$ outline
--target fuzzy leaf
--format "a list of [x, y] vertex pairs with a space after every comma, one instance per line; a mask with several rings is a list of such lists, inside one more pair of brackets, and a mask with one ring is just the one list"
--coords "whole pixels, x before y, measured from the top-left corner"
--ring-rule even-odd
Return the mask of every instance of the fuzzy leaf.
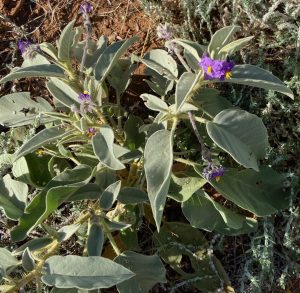
[[21, 182], [12, 179], [10, 175], [8, 174], [0, 179], [0, 206], [4, 211], [6, 217], [10, 219], [15, 220], [19, 219], [23, 214], [26, 205], [28, 189], [27, 185]]
[[[2, 279], [2, 277], [5, 277], [8, 270], [17, 266], [19, 262], [8, 250], [4, 248], [0, 248], [0, 283]], [[1, 290], [0, 292], [2, 292]]]
[[134, 37], [132, 38], [114, 43], [108, 47], [106, 48], [97, 61], [96, 66], [95, 64], [94, 71], [95, 79], [98, 81], [103, 82], [113, 67], [119, 59], [132, 44], [138, 40], [138, 37]]
[[104, 126], [100, 127], [100, 132], [93, 136], [92, 141], [94, 152], [97, 157], [102, 164], [109, 168], [113, 170], [120, 170], [125, 168], [125, 167], [116, 157], [113, 151], [114, 134], [112, 129], [108, 126]]
[[173, 139], [171, 133], [167, 130], [159, 130], [150, 136], [146, 144], [144, 153], [145, 161], [144, 166], [147, 183], [148, 196], [150, 200], [152, 212], [156, 223], [157, 228], [159, 231], [163, 212], [169, 187], [171, 175], [171, 171], [173, 162]]
[[176, 80], [178, 76], [178, 70], [176, 61], [174, 60], [170, 54], [168, 54], [165, 50], [159, 49], [154, 49], [145, 55], [143, 59], [139, 60], [143, 63], [148, 67], [157, 72], [158, 74], [163, 76], [170, 80]]
[[133, 187], [126, 187], [122, 188], [118, 196], [118, 201], [119, 201], [124, 204], [134, 204], [144, 202], [149, 200], [147, 193], [140, 189]]
[[258, 165], [258, 159], [264, 158], [268, 144], [267, 135], [267, 131], [261, 119], [255, 115], [239, 109], [227, 109], [222, 111], [214, 118], [213, 122], [208, 122], [206, 125], [207, 131], [211, 139], [221, 148], [227, 152], [240, 164], [247, 168], [251, 168], [257, 171], [259, 170]]
[[126, 267], [136, 274], [134, 277], [121, 283], [117, 285], [118, 291], [120, 293], [126, 293], [131, 292], [140, 293], [144, 292], [145, 293], [149, 292], [152, 287], [157, 283], [163, 283], [167, 282], [165, 275], [166, 275], [166, 270], [163, 264], [158, 256], [154, 255], [150, 256], [141, 254], [131, 251], [125, 251], [114, 260], [125, 267]]
[[42, 42], [44, 43], [39, 44], [40, 49], [44, 52], [50, 56], [55, 60], [58, 60], [58, 50], [50, 43]]
[[[223, 82], [241, 84], [255, 87], [262, 88], [266, 90], [271, 90], [279, 92], [293, 99], [294, 97], [293, 93], [279, 78], [275, 77], [272, 73], [268, 71], [253, 65], [246, 64], [244, 65], [237, 65], [233, 67], [232, 74], [232, 78], [224, 80]], [[219, 82], [221, 81], [215, 80], [211, 82]], [[211, 83], [210, 81], [206, 83]]]
[[203, 229], [210, 232], [215, 231], [224, 235], [238, 235], [253, 232], [257, 229], [257, 220], [243, 216], [236, 213], [230, 210], [219, 204], [210, 198], [204, 191], [199, 191], [182, 204], [182, 209], [183, 213], [187, 219], [190, 223], [192, 227]]
[[72, 20], [72, 21], [68, 23], [68, 24], [63, 30], [60, 37], [58, 44], [58, 57], [60, 61], [69, 61], [70, 57], [70, 53], [71, 47], [73, 42], [74, 32], [72, 31], [76, 20]]
[[223, 47], [222, 47], [218, 53], [219, 58], [223, 60], [225, 60], [227, 56], [231, 55], [240, 50], [248, 44], [253, 38], [253, 36], [249, 36], [251, 37], [247, 37], [236, 40], [232, 42], [231, 42]]
[[[44, 98], [37, 97], [35, 101], [30, 98], [30, 92], [20, 92], [16, 93], [10, 94], [0, 97], [0, 124], [10, 127], [15, 127], [33, 124], [34, 121], [41, 112], [52, 111], [52, 107]], [[43, 117], [41, 120], [42, 123], [47, 120]], [[25, 114], [24, 110], [28, 111]]]
[[87, 251], [89, 256], [101, 256], [103, 246], [105, 237], [100, 225], [97, 223], [92, 223], [91, 227], [90, 227], [88, 236], [87, 241]]
[[39, 132], [28, 141], [20, 147], [20, 148], [15, 155], [15, 159], [13, 160], [16, 160], [28, 154], [42, 146], [54, 141], [62, 137], [66, 134], [66, 130], [60, 126], [53, 126], [55, 127], [47, 128]]
[[90, 167], [85, 165], [80, 165], [71, 170], [67, 170], [53, 178], [41, 192], [34, 197], [34, 198], [26, 208], [25, 212], [19, 221], [19, 224], [12, 230], [11, 234], [14, 241], [22, 241], [30, 231], [31, 231], [54, 211], [64, 202], [68, 201], [72, 194], [79, 190], [79, 188], [87, 184], [90, 180], [92, 175], [92, 171]]
[[61, 68], [56, 65], [52, 64], [42, 64], [44, 65], [39, 65], [31, 66], [23, 68], [19, 68], [12, 71], [7, 75], [0, 80], [0, 84], [5, 82], [14, 80], [15, 79], [33, 77], [54, 77], [63, 78], [65, 77], [64, 72]]
[[97, 256], [95, 257], [84, 257], [72, 255], [66, 256], [53, 256], [47, 259], [43, 268], [44, 274], [42, 277], [42, 281], [49, 286], [54, 286], [58, 288], [70, 288], [89, 289], [108, 288], [129, 279], [134, 276], [134, 273], [122, 266], [106, 258]]
[[121, 180], [117, 181], [108, 186], [101, 195], [100, 198], [99, 203], [101, 208], [105, 210], [106, 210], [110, 209], [117, 198], [120, 191], [121, 185]]
[[198, 190], [206, 183], [206, 180], [200, 178], [195, 176], [195, 177], [188, 176], [184, 177], [177, 177], [174, 175], [172, 175], [169, 189], [168, 196], [169, 197], [177, 201], [178, 202], [184, 202], [186, 201]]
[[53, 239], [50, 237], [43, 237], [39, 238], [35, 238], [28, 241], [20, 246], [11, 253], [14, 255], [18, 255], [22, 254], [25, 249], [27, 248], [31, 251], [39, 250], [40, 249], [47, 246], [48, 245], [53, 242]]
[[218, 59], [218, 54], [221, 48], [222, 48], [232, 41], [233, 37], [233, 36], [236, 32], [240, 30], [240, 26], [231, 25], [233, 26], [228, 26], [216, 31], [212, 37], [208, 47], [208, 52], [210, 57], [214, 59]]
[[175, 97], [175, 109], [176, 113], [180, 112], [180, 111], [184, 104], [187, 100], [192, 90], [197, 77], [194, 73], [186, 72], [181, 75], [181, 76], [176, 86]]
[[142, 94], [141, 97], [145, 102], [145, 106], [150, 109], [154, 111], [164, 112], [168, 112], [169, 109], [167, 104], [161, 99], [151, 94]]
[[33, 257], [28, 247], [23, 251], [22, 260], [22, 265], [24, 269], [28, 272], [33, 270], [35, 266], [35, 262]]
[[57, 78], [52, 78], [46, 83], [47, 88], [51, 94], [54, 98], [55, 99], [63, 105], [69, 108], [73, 105], [79, 105], [78, 94], [72, 87], [62, 80], [61, 80]]
[[220, 96], [219, 95], [219, 91], [213, 88], [201, 88], [201, 89], [197, 91], [195, 95], [193, 95], [193, 104], [194, 104], [199, 108], [203, 110], [208, 116], [214, 118], [217, 114], [223, 110], [230, 108], [233, 108], [233, 105], [226, 99]]
[[206, 51], [206, 47], [195, 42], [189, 40], [181, 39], [173, 39], [172, 41], [166, 42], [166, 46], [169, 48], [173, 47], [172, 46], [172, 43], [175, 43], [179, 45], [189, 52], [193, 57], [195, 62], [199, 62], [203, 53]]
[[[269, 167], [261, 166], [259, 172], [256, 172], [250, 169], [240, 171], [234, 170], [226, 172], [219, 182], [213, 181], [209, 183], [228, 200], [232, 201], [237, 205], [261, 217], [269, 215], [285, 208], [289, 206], [290, 191], [284, 188], [285, 177], [276, 172]], [[201, 175], [202, 174], [200, 170], [197, 171], [197, 167], [194, 169]]]

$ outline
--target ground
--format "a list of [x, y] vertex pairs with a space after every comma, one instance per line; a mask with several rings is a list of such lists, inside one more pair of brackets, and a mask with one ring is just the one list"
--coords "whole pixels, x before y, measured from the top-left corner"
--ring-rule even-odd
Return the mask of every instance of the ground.
[[[27, 39], [35, 43], [47, 42], [54, 43], [67, 23], [73, 19], [76, 19], [76, 25], [82, 24], [82, 18], [78, 12], [82, 1], [80, 0], [66, 0], [62, 1], [56, 0], [45, 0], [27, 1], [19, 0], [15, 1], [7, 0], [0, 0], [0, 58], [3, 65], [0, 69], [0, 77], [6, 75], [14, 66], [19, 65], [22, 59], [16, 45], [17, 40], [23, 39]], [[93, 37], [96, 41], [101, 35], [106, 35], [111, 42], [133, 36], [137, 36], [141, 39], [133, 45], [130, 51], [141, 56], [150, 49], [160, 45], [159, 41], [156, 36], [156, 23], [142, 11], [138, 0], [125, 0], [112, 2], [108, 1], [92, 1], [94, 9], [91, 15], [91, 19], [93, 24]], [[40, 83], [24, 81], [14, 81], [15, 90], [28, 90], [33, 93], [47, 95], [46, 91], [40, 89]], [[10, 82], [0, 87], [0, 94], [1, 96], [10, 92], [12, 85]]]
[[[17, 48], [16, 41], [22, 39], [27, 39], [35, 43], [47, 42], [54, 43], [61, 31], [69, 21], [76, 18], [76, 24], [79, 25], [83, 22], [78, 10], [82, 0], [37, 0], [33, 1], [25, 0], [0, 0], [0, 58], [2, 65], [0, 68], [0, 78], [4, 76], [14, 67], [21, 64], [22, 58], [20, 53]], [[90, 2], [95, 6], [91, 18], [93, 25], [93, 38], [97, 39], [103, 34], [107, 36], [111, 42], [137, 35], [141, 40], [135, 44], [131, 50], [134, 54], [141, 55], [146, 53], [150, 48], [161, 47], [161, 42], [157, 39], [156, 32], [156, 20], [143, 13], [138, 0], [121, 0], [109, 2], [111, 0], [95, 0]], [[18, 91], [30, 91], [34, 96], [41, 95], [46, 98], [49, 96], [44, 86], [44, 82], [38, 80], [18, 80], [0, 86], [0, 96], [10, 93], [12, 89]], [[225, 252], [232, 253], [238, 257], [244, 253], [243, 248], [245, 237], [240, 237], [232, 238], [225, 242]], [[137, 86], [137, 82], [143, 81], [141, 75], [143, 69], [139, 68], [134, 77], [134, 82], [127, 93], [134, 98], [138, 98], [140, 94], [144, 92], [144, 87]], [[289, 127], [288, 122], [283, 123], [282, 116], [278, 112], [278, 125], [272, 127], [272, 131], [285, 127]], [[234, 275], [237, 266], [236, 259], [230, 255], [228, 255], [234, 263], [232, 264], [233, 270], [232, 275]], [[152, 292], [165, 292], [165, 290], [161, 287]], [[293, 164], [294, 156], [289, 162], [287, 159], [287, 164]], [[168, 277], [172, 278], [172, 272], [168, 269]], [[225, 255], [217, 255], [220, 259], [228, 257]], [[291, 116], [298, 119], [299, 112]], [[65, 251], [65, 253], [74, 253], [74, 251]], [[298, 287], [295, 281], [295, 288]], [[233, 241], [235, 246], [232, 247]]]

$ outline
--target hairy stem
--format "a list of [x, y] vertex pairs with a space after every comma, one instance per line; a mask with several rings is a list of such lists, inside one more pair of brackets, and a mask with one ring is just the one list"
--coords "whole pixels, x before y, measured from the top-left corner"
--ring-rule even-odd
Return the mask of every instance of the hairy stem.
[[91, 37], [92, 33], [92, 26], [88, 13], [83, 13], [84, 22], [84, 26], [86, 30], [86, 34], [85, 43], [83, 54], [80, 67], [80, 71], [81, 77], [83, 74], [83, 70], [86, 62], [88, 46], [89, 46], [89, 41]]
[[121, 252], [116, 243], [114, 237], [113, 237], [111, 232], [110, 232], [108, 227], [104, 219], [104, 217], [103, 219], [101, 216], [100, 223], [105, 234], [109, 240], [112, 247], [117, 256], [118, 256], [122, 253]]
[[[29, 283], [36, 279], [40, 279], [41, 273], [41, 271], [47, 259], [55, 253], [58, 248], [60, 244], [57, 240], [54, 240], [52, 244], [45, 255], [43, 257], [38, 263], [35, 267], [36, 268], [22, 278], [21, 280], [17, 282], [15, 286], [6, 292], [7, 293], [14, 293], [19, 288], [23, 288]], [[38, 286], [38, 282], [37, 281], [37, 286]], [[42, 291], [38, 291], [36, 292], [40, 292]]]

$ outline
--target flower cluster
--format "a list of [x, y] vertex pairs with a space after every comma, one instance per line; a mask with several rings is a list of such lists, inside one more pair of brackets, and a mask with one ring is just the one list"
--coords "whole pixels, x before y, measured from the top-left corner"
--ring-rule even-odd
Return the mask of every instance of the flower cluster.
[[161, 25], [163, 24], [159, 24], [157, 27], [157, 34], [158, 38], [162, 39], [167, 40], [167, 41], [172, 39], [173, 37], [173, 30], [171, 26], [167, 24]]
[[91, 12], [92, 12], [93, 8], [92, 5], [87, 2], [85, 2], [81, 5], [80, 6], [79, 11], [81, 12], [79, 13], [87, 14]]
[[33, 44], [29, 41], [27, 41], [19, 40], [17, 43], [18, 47], [21, 52], [22, 56], [24, 57], [28, 56], [28, 58], [32, 59], [36, 53], [40, 51], [39, 45]]
[[204, 71], [204, 79], [207, 80], [217, 79], [221, 80], [228, 79], [232, 76], [232, 72], [231, 72], [234, 66], [234, 62], [230, 60], [229, 61], [219, 60], [212, 59], [205, 54], [203, 54], [202, 58], [199, 63], [199, 65]]
[[76, 105], [72, 105], [71, 107], [71, 111], [78, 113], [84, 114], [90, 112], [92, 112], [95, 108], [96, 104], [92, 101], [91, 97], [87, 91], [83, 91], [85, 92], [79, 94], [78, 98], [80, 105], [80, 109], [77, 108]]
[[224, 174], [225, 170], [223, 166], [216, 166], [213, 162], [209, 162], [207, 166], [208, 167], [205, 167], [203, 171], [203, 175], [206, 180], [211, 181], [215, 180], [218, 182], [220, 179]]

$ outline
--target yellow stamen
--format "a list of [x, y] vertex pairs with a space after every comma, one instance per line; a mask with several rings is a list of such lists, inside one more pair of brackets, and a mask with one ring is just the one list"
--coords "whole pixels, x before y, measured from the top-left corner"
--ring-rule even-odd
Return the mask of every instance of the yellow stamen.
[[82, 92], [85, 94], [89, 94], [89, 92], [87, 91]]
[[219, 182], [221, 178], [221, 176], [218, 176], [215, 178], [216, 182]]
[[42, 157], [44, 153], [44, 150], [43, 149], [40, 149], [36, 150], [36, 153], [38, 157]]
[[208, 66], [207, 70], [207, 74], [208, 72], [210, 74], [212, 71], [212, 66]]
[[231, 78], [232, 74], [232, 72], [231, 71], [227, 71], [225, 74], [226, 79], [227, 79]]

